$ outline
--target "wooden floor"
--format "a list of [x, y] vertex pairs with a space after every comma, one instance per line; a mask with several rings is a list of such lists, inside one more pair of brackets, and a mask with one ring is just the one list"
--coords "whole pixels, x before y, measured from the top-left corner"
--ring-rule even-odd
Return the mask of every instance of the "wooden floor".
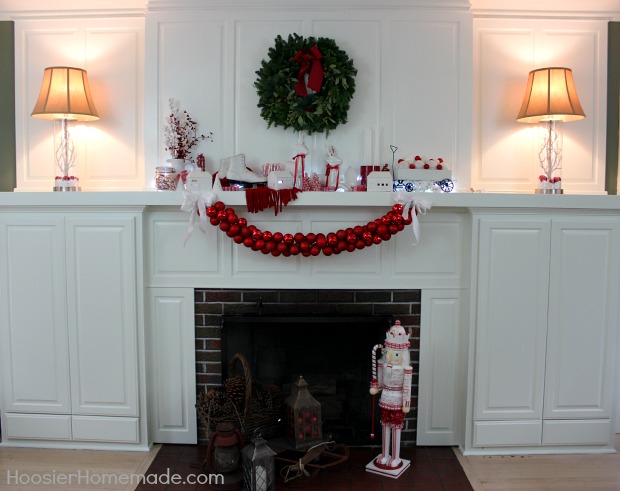
[[77, 450], [63, 450], [12, 448], [0, 447], [0, 491], [35, 491], [67, 489], [77, 491], [97, 490], [102, 491], [133, 491], [136, 486], [135, 476], [145, 474], [161, 445], [157, 445], [149, 452], [127, 452]]
[[[508, 490], [527, 491], [564, 491], [568, 490], [591, 491], [620, 491], [620, 453], [600, 455], [574, 455], [506, 456], [464, 457], [457, 451], [457, 456], [475, 491], [504, 491]], [[620, 452], [620, 433], [616, 437], [616, 450]]]
[[[0, 491], [37, 491], [53, 489], [132, 491], [136, 485], [120, 482], [130, 476], [145, 473], [160, 447], [156, 446], [151, 452], [126, 452], [57, 450], [10, 448], [0, 448]], [[464, 457], [456, 452], [459, 459], [475, 491], [548, 491], [570, 490], [589, 491], [620, 491], [620, 453], [598, 455]], [[616, 436], [616, 449], [620, 451], [620, 435]], [[50, 480], [56, 484], [36, 483], [43, 479]], [[64, 479], [72, 482], [59, 482]]]

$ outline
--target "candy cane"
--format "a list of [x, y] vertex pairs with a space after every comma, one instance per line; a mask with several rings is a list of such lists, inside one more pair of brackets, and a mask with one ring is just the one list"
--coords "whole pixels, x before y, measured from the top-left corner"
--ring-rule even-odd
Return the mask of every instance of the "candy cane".
[[[376, 353], [378, 349], [383, 349], [382, 344], [378, 344], [373, 347], [372, 352], [372, 374], [371, 387], [378, 387], [377, 374], [377, 369]], [[374, 430], [375, 428], [375, 397], [374, 393], [371, 397], [371, 405], [372, 403], [371, 412], [371, 431], [370, 438], [374, 440], [375, 434]]]

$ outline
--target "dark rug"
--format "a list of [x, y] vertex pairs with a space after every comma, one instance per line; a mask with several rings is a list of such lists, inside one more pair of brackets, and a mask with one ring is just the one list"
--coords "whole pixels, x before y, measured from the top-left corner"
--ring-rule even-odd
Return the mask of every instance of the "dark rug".
[[[303, 477], [284, 483], [280, 477], [276, 486], [277, 491], [292, 489], [312, 491], [355, 491], [359, 490], [388, 491], [408, 490], [423, 491], [474, 491], [469, 482], [451, 447], [403, 447], [400, 457], [411, 460], [411, 466], [397, 479], [380, 476], [367, 472], [364, 466], [380, 453], [377, 448], [363, 447], [351, 447], [347, 461], [331, 468], [319, 470], [310, 478]], [[164, 444], [160, 450], [145, 475], [145, 482], [136, 487], [136, 491], [153, 490], [210, 490], [215, 489], [208, 484], [209, 472], [202, 467], [207, 451], [207, 445], [174, 445]]]

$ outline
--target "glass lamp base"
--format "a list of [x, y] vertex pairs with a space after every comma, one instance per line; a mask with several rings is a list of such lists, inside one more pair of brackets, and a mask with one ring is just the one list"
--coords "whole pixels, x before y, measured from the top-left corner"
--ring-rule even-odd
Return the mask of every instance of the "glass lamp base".
[[561, 189], [543, 189], [537, 188], [539, 189], [535, 189], [535, 194], [563, 194], [563, 190]]

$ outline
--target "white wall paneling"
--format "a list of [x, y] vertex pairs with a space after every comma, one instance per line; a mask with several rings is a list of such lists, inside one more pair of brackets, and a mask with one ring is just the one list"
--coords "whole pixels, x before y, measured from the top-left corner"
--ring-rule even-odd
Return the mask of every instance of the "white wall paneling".
[[590, 193], [604, 193], [605, 179], [605, 151], [607, 55], [607, 20], [495, 18], [475, 18], [474, 23], [474, 152], [472, 168], [472, 181], [475, 188], [503, 192], [534, 192], [540, 172], [535, 125], [515, 122], [524, 94], [529, 70], [547, 66], [565, 66], [572, 69], [579, 97], [586, 114], [586, 119], [564, 125], [564, 143], [562, 179], [565, 192]]
[[146, 129], [147, 155], [146, 186], [152, 185], [154, 167], [168, 158], [161, 138], [169, 97], [177, 98], [199, 123], [201, 131], [213, 131], [215, 142], [201, 143], [196, 151], [205, 153], [209, 172], [218, 171], [220, 158], [237, 153], [245, 153], [250, 167], [257, 171], [266, 162], [286, 162], [292, 158], [297, 136], [293, 131], [267, 127], [256, 105], [255, 74], [277, 35], [287, 36], [292, 33], [308, 36], [333, 38], [354, 62], [357, 69], [356, 90], [348, 115], [348, 122], [330, 133], [328, 138], [322, 134], [305, 137], [310, 151], [306, 166], [307, 171], [322, 174], [327, 143], [334, 145], [344, 162], [343, 171], [350, 165], [355, 169], [363, 164], [369, 138], [372, 164], [392, 163], [391, 143], [399, 147], [397, 157], [413, 158], [415, 154], [442, 157], [456, 173], [455, 180], [468, 186], [471, 131], [470, 121], [471, 59], [471, 15], [460, 10], [366, 9], [358, 7], [352, 9], [272, 11], [210, 11], [194, 10], [147, 14], [147, 56], [146, 100], [148, 125]]
[[144, 38], [143, 19], [137, 18], [89, 19], [73, 18], [69, 19], [23, 19], [15, 22], [16, 49], [16, 96], [17, 190], [51, 191], [57, 170], [54, 163], [53, 125], [51, 121], [32, 119], [30, 114], [38, 96], [45, 67], [60, 65], [76, 66], [87, 70], [93, 98], [101, 119], [97, 121], [80, 125], [77, 132], [77, 174], [84, 190], [134, 190], [143, 188], [144, 161], [143, 154], [143, 88]]

